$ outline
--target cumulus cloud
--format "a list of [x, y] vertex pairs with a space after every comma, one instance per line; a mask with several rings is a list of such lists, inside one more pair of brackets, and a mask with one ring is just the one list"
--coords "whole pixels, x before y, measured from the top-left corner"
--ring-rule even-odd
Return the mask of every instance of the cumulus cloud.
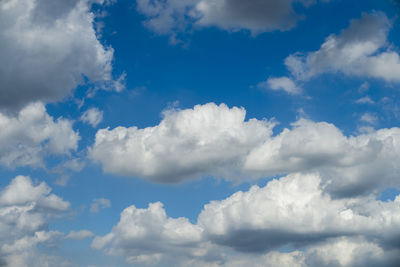
[[0, 128], [2, 129], [0, 133], [0, 164], [7, 167], [26, 166], [42, 166], [44, 158], [49, 155], [67, 155], [72, 151], [76, 150], [80, 137], [78, 133], [73, 130], [72, 126], [72, 122], [66, 119], [60, 118], [56, 120], [47, 113], [44, 105], [40, 103], [35, 103], [29, 105], [18, 112], [17, 116], [0, 113]]
[[84, 112], [80, 118], [81, 120], [82, 121], [89, 124], [93, 127], [95, 128], [103, 119], [103, 112], [96, 108], [90, 108]]
[[97, 199], [93, 199], [93, 201], [91, 205], [90, 206], [90, 212], [95, 213], [99, 212], [102, 209], [106, 208], [110, 208], [111, 206], [111, 201], [109, 199], [103, 198], [99, 198]]
[[0, 42], [2, 46], [0, 53], [1, 60], [0, 69], [0, 108], [14, 110], [36, 101], [55, 101], [71, 94], [72, 90], [85, 81], [85, 76], [91, 83], [112, 82], [112, 69], [111, 62], [113, 58], [113, 49], [104, 47], [97, 38], [93, 25], [94, 14], [90, 10], [92, 3], [101, 1], [74, 0], [70, 1], [28, 0], [5, 0], [0, 2]]
[[400, 129], [396, 128], [376, 130], [356, 136], [346, 136], [332, 124], [301, 119], [277, 135], [272, 135], [273, 121], [252, 119], [245, 121], [245, 110], [241, 108], [230, 108], [222, 104], [218, 106], [210, 102], [210, 104], [196, 106], [192, 109], [168, 111], [159, 125], [143, 129], [119, 127], [112, 130], [104, 129], [97, 131], [95, 145], [89, 150], [91, 158], [101, 163], [104, 171], [119, 175], [139, 177], [162, 183], [175, 183], [198, 176], [211, 175], [222, 177], [228, 180], [242, 181], [248, 179], [314, 170], [323, 173], [324, 183], [333, 193], [353, 195], [377, 192], [383, 187], [399, 185], [397, 178], [400, 170], [397, 163], [400, 159]]
[[343, 73], [344, 75], [374, 78], [383, 80], [387, 82], [400, 82], [400, 56], [390, 45], [387, 40], [388, 33], [391, 27], [391, 23], [385, 14], [377, 12], [369, 14], [363, 14], [361, 18], [352, 20], [349, 27], [343, 31], [338, 35], [333, 34], [327, 37], [325, 41], [321, 46], [319, 50], [306, 53], [298, 53], [291, 55], [285, 59], [285, 64], [293, 76], [299, 80], [308, 80], [318, 75], [325, 73]]
[[153, 31], [159, 34], [168, 34], [172, 36], [171, 41], [176, 42], [176, 35], [190, 28], [214, 26], [224, 30], [231, 31], [246, 30], [250, 31], [253, 35], [265, 32], [269, 32], [277, 30], [285, 31], [295, 27], [297, 22], [301, 17], [293, 8], [293, 3], [299, 3], [306, 7], [316, 2], [312, 0], [250, 0], [246, 1], [234, 0], [225, 0], [221, 1], [209, 0], [169, 0], [165, 1], [137, 0], [137, 10], [148, 18], [144, 21], [144, 25]]
[[102, 163], [104, 171], [120, 175], [144, 177], [156, 182], [178, 182], [187, 178], [208, 173], [222, 173], [231, 168], [237, 169], [240, 164], [240, 156], [244, 154], [270, 136], [272, 132], [273, 123], [265, 120], [257, 120], [253, 119], [245, 121], [245, 109], [236, 107], [230, 108], [223, 104], [218, 106], [213, 103], [198, 105], [192, 109], [180, 110], [170, 110], [165, 112], [163, 120], [158, 126], [143, 129], [119, 127], [112, 130], [108, 129], [102, 129], [97, 132], [94, 146], [90, 150], [90, 154], [93, 159]]
[[277, 77], [279, 78], [270, 77], [267, 81], [259, 83], [257, 86], [260, 88], [264, 89], [275, 90], [282, 90], [289, 94], [295, 95], [301, 93], [301, 90], [296, 84], [293, 80], [288, 77]]
[[[185, 218], [168, 218], [161, 203], [153, 203], [146, 209], [138, 209], [132, 206], [123, 211], [119, 222], [110, 233], [102, 237], [96, 237], [92, 244], [92, 248], [101, 249], [110, 254], [123, 256], [130, 264], [142, 260], [151, 266], [172, 255], [175, 260], [174, 266], [196, 266], [195, 262], [202, 262], [199, 266], [316, 266], [393, 266], [399, 260], [400, 214], [400, 195], [393, 201], [382, 202], [370, 196], [351, 198], [332, 198], [321, 184], [322, 179], [320, 174], [314, 173], [303, 174], [297, 173], [270, 182], [264, 187], [254, 186], [245, 192], [240, 191], [223, 200], [209, 202], [199, 215], [196, 224], [192, 224]], [[293, 247], [299, 249], [286, 253], [277, 252], [284, 247]], [[180, 256], [175, 256], [178, 250]]]
[[133, 264], [156, 264], [162, 261], [165, 265], [167, 260], [179, 258], [183, 261], [185, 258], [206, 257], [208, 252], [207, 248], [202, 243], [202, 230], [199, 226], [191, 224], [186, 218], [171, 218], [167, 216], [161, 202], [150, 203], [147, 209], [139, 209], [134, 206], [126, 208], [121, 214], [120, 220], [110, 233], [102, 237], [96, 237], [92, 243], [92, 247], [96, 249], [102, 249], [108, 254], [117, 256], [117, 255], [125, 257], [127, 262]]
[[240, 251], [263, 251], [281, 247], [288, 244], [303, 245], [320, 241], [330, 237], [349, 236], [367, 236], [371, 238], [378, 238], [386, 244], [391, 244], [400, 234], [398, 230], [400, 222], [399, 218], [400, 210], [399, 202], [381, 202], [369, 197], [363, 198], [355, 198], [333, 199], [321, 188], [321, 177], [317, 174], [293, 174], [278, 180], [273, 180], [262, 188], [254, 185], [248, 192], [238, 192], [223, 201], [214, 201], [206, 205], [198, 218], [198, 222], [213, 241], [223, 245], [232, 247]]
[[[59, 197], [50, 193], [51, 189], [43, 182], [39, 184], [34, 184], [29, 177], [21, 176], [16, 176], [11, 183], [0, 192], [0, 260], [4, 262], [7, 266], [48, 266], [43, 264], [52, 261], [54, 264], [56, 258], [42, 254], [37, 251], [37, 246], [41, 244], [52, 246], [56, 245], [62, 238], [63, 234], [57, 231], [48, 231], [48, 224], [52, 218], [56, 217], [69, 209], [70, 204]], [[66, 266], [61, 260], [60, 266]]]

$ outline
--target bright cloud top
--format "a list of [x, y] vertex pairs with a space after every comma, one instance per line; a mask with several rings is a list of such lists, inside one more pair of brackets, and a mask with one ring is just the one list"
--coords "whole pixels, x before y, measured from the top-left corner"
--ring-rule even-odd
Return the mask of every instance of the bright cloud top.
[[231, 168], [237, 169], [240, 164], [241, 155], [248, 153], [255, 146], [259, 145], [272, 134], [273, 123], [265, 120], [258, 120], [252, 119], [245, 122], [245, 110], [241, 108], [230, 108], [223, 104], [218, 106], [213, 103], [203, 105], [197, 105], [193, 109], [181, 110], [169, 110], [164, 113], [164, 118], [158, 126], [143, 129], [119, 127], [112, 130], [106, 129], [99, 130], [96, 135], [96, 141], [89, 153], [94, 160], [101, 162], [105, 171], [121, 175], [146, 177], [151, 180], [161, 182], [178, 182], [190, 177], [207, 173], [222, 173]]
[[158, 126], [143, 129], [118, 127], [112, 130], [106, 129], [97, 131], [95, 145], [90, 150], [90, 157], [102, 164], [104, 171], [120, 175], [140, 177], [163, 183], [175, 183], [198, 176], [213, 175], [240, 181], [247, 179], [313, 170], [324, 173], [324, 182], [334, 193], [350, 195], [376, 191], [388, 186], [397, 186], [399, 170], [397, 163], [400, 159], [400, 128], [383, 129], [358, 136], [345, 137], [340, 130], [333, 125], [325, 122], [317, 122], [301, 119], [292, 125], [292, 129], [285, 129], [277, 135], [272, 136], [273, 121], [251, 119], [245, 122], [245, 109], [229, 108], [223, 104], [218, 106], [212, 103], [185, 110], [172, 110], [165, 113], [165, 117]]
[[[355, 266], [365, 263], [365, 259], [356, 255], [368, 256], [375, 263], [393, 263], [393, 258], [399, 259], [394, 252], [399, 250], [397, 239], [400, 235], [400, 206], [399, 197], [394, 201], [382, 202], [369, 197], [333, 199], [321, 188], [321, 177], [317, 174], [295, 174], [270, 182], [263, 188], [255, 186], [246, 192], [238, 192], [221, 201], [213, 201], [204, 206], [204, 210], [199, 215], [197, 224], [192, 224], [183, 218], [174, 219], [167, 216], [160, 203], [150, 204], [147, 209], [136, 209], [133, 205], [122, 212], [120, 221], [109, 234], [95, 239], [91, 246], [124, 256], [128, 262], [136, 264], [138, 260], [154, 264], [167, 258], [177, 249], [186, 253], [185, 258], [175, 258], [181, 263], [190, 259], [207, 261], [217, 266], [235, 266], [229, 252], [225, 254], [227, 249], [243, 252], [271, 252], [290, 244], [305, 248], [307, 252], [292, 252], [292, 262], [302, 266], [328, 266], [337, 260], [339, 266]], [[264, 256], [265, 264], [282, 261], [283, 255], [274, 253]], [[342, 253], [340, 246], [348, 247], [347, 253]], [[214, 253], [212, 258], [209, 251], [210, 247]], [[386, 251], [381, 248], [386, 246]]]

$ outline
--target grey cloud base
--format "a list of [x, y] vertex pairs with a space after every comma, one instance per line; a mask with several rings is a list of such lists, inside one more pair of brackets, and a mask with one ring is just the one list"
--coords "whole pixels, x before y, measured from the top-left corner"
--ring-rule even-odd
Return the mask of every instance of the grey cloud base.
[[170, 42], [175, 44], [180, 42], [177, 36], [181, 33], [191, 28], [195, 29], [198, 28], [214, 26], [224, 30], [231, 31], [248, 30], [254, 35], [265, 32], [269, 32], [277, 30], [285, 31], [295, 27], [297, 22], [302, 16], [297, 14], [293, 7], [294, 3], [299, 3], [306, 7], [316, 3], [318, 1], [310, 0], [249, 0], [245, 1], [237, 0], [169, 0], [165, 1], [157, 0], [153, 1], [149, 0], [137, 0], [137, 10], [147, 17], [144, 23], [146, 27], [158, 34], [166, 34], [171, 36]]
[[13, 111], [20, 109], [30, 103], [38, 101], [55, 101], [69, 95], [76, 87], [84, 82], [84, 76], [92, 83], [110, 82], [112, 78], [111, 72], [112, 68], [111, 63], [113, 56], [113, 49], [104, 47], [99, 41], [93, 26], [94, 14], [89, 10], [93, 1], [79, 0], [68, 1], [28, 0], [21, 0], [15, 1], [5, 0], [0, 2], [0, 41], [1, 45], [0, 54], [1, 61], [0, 66], [0, 109], [4, 110]]
[[[209, 202], [199, 215], [196, 224], [192, 224], [185, 218], [172, 218], [168, 217], [161, 203], [153, 203], [146, 209], [138, 209], [132, 205], [123, 211], [120, 222], [105, 236], [95, 238], [92, 244], [93, 248], [102, 250], [111, 255], [124, 257], [130, 264], [141, 264], [156, 265], [167, 262], [174, 266], [241, 266], [250, 264], [256, 266], [396, 266], [400, 259], [400, 245], [394, 241], [400, 237], [400, 195], [394, 201], [380, 202], [371, 197], [332, 199], [321, 186], [321, 175], [312, 174], [295, 174], [272, 181], [262, 188], [255, 186], [246, 192], [238, 192], [224, 200]], [[298, 248], [286, 253], [279, 253], [279, 249], [288, 246]]]

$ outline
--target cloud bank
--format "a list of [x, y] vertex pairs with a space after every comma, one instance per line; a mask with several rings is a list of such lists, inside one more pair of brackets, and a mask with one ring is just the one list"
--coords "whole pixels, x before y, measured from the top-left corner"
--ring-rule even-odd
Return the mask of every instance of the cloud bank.
[[238, 182], [265, 177], [269, 177], [297, 172], [317, 171], [323, 174], [323, 182], [331, 192], [337, 195], [354, 195], [374, 192], [378, 193], [383, 187], [398, 186], [399, 167], [397, 163], [400, 159], [400, 128], [383, 129], [355, 136], [346, 136], [332, 124], [301, 119], [292, 124], [291, 128], [284, 129], [281, 133], [274, 135], [272, 131], [275, 124], [272, 120], [245, 119], [245, 109], [236, 107], [230, 108], [223, 104], [219, 105], [210, 103], [203, 105], [197, 105], [192, 109], [167, 111], [159, 125], [143, 129], [119, 127], [112, 129], [102, 129], [97, 132], [95, 143], [89, 152], [91, 159], [101, 163], [105, 172], [126, 176], [138, 177], [161, 183], [176, 183], [196, 177], [211, 175]]
[[[270, 182], [264, 187], [254, 186], [246, 192], [240, 191], [221, 201], [211, 201], [198, 216], [197, 224], [193, 224], [184, 218], [172, 218], [168, 217], [161, 203], [153, 203], [146, 209], [138, 209], [133, 206], [127, 208], [122, 212], [120, 221], [107, 235], [95, 238], [91, 247], [103, 250], [112, 255], [124, 256], [127, 262], [134, 264], [139, 263], [153, 265], [175, 258], [174, 266], [187, 266], [195, 263], [205, 266], [241, 266], [245, 263], [256, 266], [377, 266], [394, 266], [399, 259], [400, 215], [400, 195], [393, 201], [381, 202], [370, 196], [335, 199], [328, 194], [321, 185], [321, 175], [313, 173], [304, 174], [296, 173]], [[288, 246], [299, 248], [287, 253], [280, 253], [279, 249]]]

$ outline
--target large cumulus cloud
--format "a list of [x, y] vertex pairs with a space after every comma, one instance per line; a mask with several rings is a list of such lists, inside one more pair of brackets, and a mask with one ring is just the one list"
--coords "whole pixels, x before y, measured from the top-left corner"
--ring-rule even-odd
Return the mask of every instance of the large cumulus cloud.
[[112, 68], [111, 63], [113, 56], [113, 49], [104, 47], [97, 38], [93, 25], [94, 15], [90, 10], [93, 1], [79, 0], [58, 1], [38, 0], [2, 0], [0, 4], [0, 55], [1, 59], [0, 68], [0, 109], [15, 110], [35, 101], [51, 101], [58, 100], [70, 94], [80, 84], [84, 83], [85, 77], [91, 82], [108, 82], [112, 81], [111, 72]]
[[112, 129], [102, 129], [97, 132], [95, 143], [90, 152], [92, 158], [101, 162], [105, 171], [121, 175], [146, 177], [151, 180], [161, 182], [178, 182], [190, 177], [200, 174], [224, 172], [228, 169], [238, 169], [241, 156], [270, 136], [274, 123], [264, 120], [253, 120], [245, 121], [245, 110], [241, 108], [230, 108], [223, 104], [218, 106], [211, 103], [204, 105], [197, 105], [193, 109], [181, 110], [171, 110], [166, 112], [162, 121], [159, 125], [143, 129], [119, 127]]
[[349, 196], [374, 192], [379, 193], [382, 188], [398, 185], [399, 168], [397, 163], [400, 158], [400, 129], [396, 128], [378, 130], [354, 136], [346, 136], [334, 125], [324, 122], [315, 122], [304, 119], [299, 120], [277, 135], [271, 134], [275, 123], [271, 120], [245, 119], [245, 110], [241, 108], [229, 108], [225, 105], [208, 104], [198, 105], [192, 109], [167, 111], [159, 125], [143, 129], [119, 127], [112, 129], [104, 129], [97, 131], [95, 145], [90, 149], [91, 158], [102, 163], [104, 171], [119, 175], [139, 177], [162, 183], [174, 183], [200, 176], [212, 175], [235, 181], [243, 181], [267, 176], [282, 175], [295, 172], [317, 171], [323, 174], [323, 183], [329, 190], [337, 195]]
[[[170, 256], [180, 250], [181, 257], [174, 256], [173, 266], [188, 266], [196, 263], [205, 266], [241, 266], [245, 265], [260, 266], [375, 266], [395, 266], [399, 259], [400, 215], [400, 195], [393, 201], [382, 202], [371, 196], [335, 199], [325, 191], [321, 183], [321, 176], [315, 173], [303, 174], [298, 173], [287, 176], [277, 180], [273, 180], [263, 187], [255, 186], [245, 192], [240, 191], [223, 200], [209, 202], [199, 215], [196, 224], [189, 223], [185, 218], [169, 218], [159, 202], [152, 204], [146, 209], [138, 209], [133, 206], [124, 210], [119, 223], [105, 236], [96, 238], [92, 244], [94, 248], [116, 253], [125, 257], [128, 262], [136, 264], [140, 259], [143, 264], [156, 265], [166, 259], [171, 260]], [[293, 248], [287, 253], [279, 252], [281, 248]]]

